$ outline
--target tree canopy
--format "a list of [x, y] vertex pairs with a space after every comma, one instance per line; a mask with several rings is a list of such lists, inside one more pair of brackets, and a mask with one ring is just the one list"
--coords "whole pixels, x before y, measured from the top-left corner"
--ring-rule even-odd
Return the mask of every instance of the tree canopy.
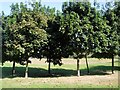
[[[30, 56], [31, 57], [42, 58], [46, 57], [49, 64], [49, 74], [50, 72], [50, 65], [51, 61], [54, 65], [62, 65], [62, 58], [71, 56], [77, 59], [77, 70], [79, 70], [79, 59], [80, 59], [84, 57], [86, 58], [87, 69], [88, 68], [87, 55], [93, 55], [90, 57], [103, 58], [112, 58], [113, 61], [115, 55], [119, 55], [120, 56], [120, 23], [120, 3], [118, 2], [110, 3], [106, 3], [106, 9], [98, 10], [95, 6], [96, 4], [94, 3], [94, 8], [89, 1], [83, 2], [64, 2], [62, 6], [62, 12], [58, 11], [57, 12], [55, 8], [46, 7], [41, 5], [41, 2], [34, 2], [34, 1], [29, 3], [29, 7], [28, 4], [20, 3], [21, 4], [16, 3], [11, 5], [11, 11], [10, 15], [6, 16], [5, 16], [3, 11], [2, 13], [1, 19], [2, 27], [2, 45], [3, 53], [2, 51], [3, 58], [2, 62], [4, 63], [6, 61], [11, 61], [19, 63], [23, 65], [24, 65], [25, 60], [27, 62], [26, 67], [27, 68]], [[111, 8], [112, 3], [114, 7]], [[112, 64], [114, 67], [113, 63], [112, 61]]]

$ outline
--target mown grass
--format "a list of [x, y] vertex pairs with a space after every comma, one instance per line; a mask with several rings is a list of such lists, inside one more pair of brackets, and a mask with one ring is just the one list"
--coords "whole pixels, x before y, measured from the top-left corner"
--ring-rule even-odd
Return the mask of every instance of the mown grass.
[[[81, 83], [82, 81], [79, 82], [80, 79], [81, 81], [83, 76], [83, 78], [88, 77], [93, 78], [97, 76], [98, 78], [99, 81], [99, 77], [98, 77], [99, 75], [101, 79], [102, 76], [111, 75], [112, 75], [111, 72], [112, 67], [111, 66], [111, 60], [105, 59], [100, 60], [98, 59], [92, 59], [90, 58], [88, 59], [90, 71], [90, 75], [87, 75], [87, 71], [85, 63], [85, 61], [83, 58], [80, 62], [81, 77], [77, 77], [76, 66], [76, 60], [72, 59], [63, 59], [64, 64], [61, 66], [57, 66], [59, 65], [53, 66], [55, 65], [51, 64], [51, 70], [52, 76], [49, 76], [48, 72], [47, 71], [47, 63], [43, 63], [45, 62], [45, 60], [41, 61], [37, 61], [35, 64], [33, 59], [33, 64], [29, 64], [29, 77], [30, 78], [26, 79], [24, 77], [25, 66], [24, 66], [17, 64], [16, 65], [16, 75], [13, 77], [11, 74], [12, 67], [12, 63], [8, 62], [6, 62], [2, 68], [2, 87], [5, 88], [117, 88], [118, 86], [117, 81], [119, 80], [117, 79], [111, 84], [110, 85], [106, 84], [102, 84], [103, 81], [102, 82], [101, 80], [101, 84], [97, 84], [93, 82], [94, 83], [86, 83]], [[115, 70], [116, 72], [120, 71], [120, 67], [118, 65], [118, 59], [115, 59]], [[86, 80], [86, 82], [87, 82], [87, 79], [83, 79]], [[103, 80], [105, 79], [103, 76], [103, 79]], [[74, 81], [77, 80], [79, 80], [78, 81]], [[114, 79], [114, 76], [113, 77]]]

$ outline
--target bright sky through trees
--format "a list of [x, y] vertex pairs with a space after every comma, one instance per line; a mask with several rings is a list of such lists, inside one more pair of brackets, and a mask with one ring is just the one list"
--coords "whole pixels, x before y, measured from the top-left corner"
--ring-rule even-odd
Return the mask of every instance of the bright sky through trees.
[[[17, 3], [21, 2], [25, 2], [25, 3], [30, 1], [32, 0], [19, 0], [21, 1], [15, 0], [0, 0], [0, 15], [3, 10], [5, 14], [6, 15], [10, 14], [10, 6], [12, 3], [16, 3], [19, 2]], [[65, 1], [70, 1], [68, 0], [41, 0], [42, 5], [51, 6], [49, 7], [54, 7], [57, 9], [55, 10], [60, 10], [61, 12], [62, 3]], [[102, 3], [104, 3], [106, 1], [113, 1], [111, 0], [95, 0]], [[94, 2], [94, 0], [89, 0], [92, 2]], [[80, 1], [82, 0], [78, 0], [76, 1]], [[35, 0], [38, 1], [40, 0]]]

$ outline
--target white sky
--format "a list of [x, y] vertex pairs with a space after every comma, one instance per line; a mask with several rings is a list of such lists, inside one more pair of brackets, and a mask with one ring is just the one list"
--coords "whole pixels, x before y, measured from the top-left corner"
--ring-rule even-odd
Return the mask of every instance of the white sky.
[[[28, 2], [33, 0], [0, 0], [0, 2]], [[43, 2], [62, 2], [67, 1], [69, 0], [40, 0]], [[37, 1], [41, 1], [39, 0], [34, 0]]]
[[[28, 2], [33, 0], [0, 0], [0, 2]], [[73, 1], [71, 0], [40, 0], [43, 2], [60, 2], [69, 1]], [[111, 1], [115, 1], [113, 0], [96, 0], [95, 1], [102, 2]], [[86, 1], [84, 0], [76, 0], [81, 2], [82, 1]], [[92, 2], [94, 2], [94, 0], [89, 0]], [[39, 0], [34, 0], [37, 1], [41, 1]], [[119, 0], [114, 0], [117, 1]]]
[[[6, 15], [10, 14], [10, 6], [12, 3], [16, 3], [16, 2], [20, 3], [18, 2], [24, 2], [22, 3], [33, 1], [31, 0], [0, 0], [0, 14], [3, 10]], [[62, 5], [63, 2], [66, 1], [74, 1], [72, 0], [41, 0], [42, 5], [44, 5], [52, 7], [52, 8], [55, 7], [56, 9], [61, 11]], [[98, 2], [104, 3], [106, 1], [114, 1], [112, 0], [95, 0]], [[90, 0], [90, 2], [94, 2], [94, 0]], [[84, 0], [76, 0], [79, 1], [86, 1]], [[37, 1], [41, 1], [39, 0], [34, 0]]]

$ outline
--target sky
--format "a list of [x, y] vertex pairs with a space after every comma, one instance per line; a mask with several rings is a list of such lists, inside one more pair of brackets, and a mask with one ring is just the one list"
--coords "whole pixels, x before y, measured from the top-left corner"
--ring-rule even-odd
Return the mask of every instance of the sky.
[[[3, 10], [5, 14], [6, 15], [10, 14], [10, 5], [13, 3], [18, 3], [16, 2], [20, 3], [18, 2], [24, 2], [25, 3], [31, 1], [29, 0], [19, 0], [21, 1], [13, 0], [0, 0], [0, 14]], [[44, 5], [52, 7], [55, 7], [56, 9], [61, 11], [62, 3], [67, 0], [41, 0], [42, 5], [44, 6]]]
[[[16, 2], [20, 3], [18, 2], [24, 2], [25, 3], [30, 1], [32, 0], [18, 0], [20, 1], [16, 0], [0, 0], [0, 15], [3, 10], [5, 14], [5, 15], [9, 15], [10, 13], [10, 5], [13, 3], [18, 3]], [[63, 2], [66, 1], [70, 1], [68, 0], [41, 0], [42, 5], [50, 6], [51, 7], [55, 7], [56, 9], [61, 11], [62, 5]], [[96, 0], [99, 2], [104, 3], [105, 1], [105, 0]], [[92, 2], [94, 2], [94, 0], [89, 0]], [[80, 1], [82, 0], [78, 0], [76, 1]], [[111, 0], [107, 0], [106, 1], [110, 1]], [[40, 0], [35, 0], [38, 1]]]

